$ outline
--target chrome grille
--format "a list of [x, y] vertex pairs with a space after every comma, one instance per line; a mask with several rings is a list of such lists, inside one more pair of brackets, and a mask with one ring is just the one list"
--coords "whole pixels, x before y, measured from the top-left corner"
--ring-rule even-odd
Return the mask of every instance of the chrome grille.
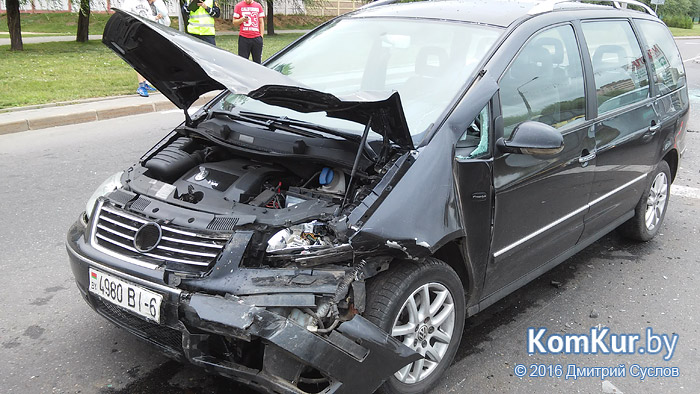
[[149, 266], [160, 265], [164, 263], [176, 270], [194, 270], [202, 271], [213, 263], [227, 241], [229, 235], [218, 235], [198, 233], [179, 229], [171, 226], [161, 225], [162, 235], [160, 241], [155, 248], [147, 252], [140, 251], [135, 247], [134, 239], [139, 228], [145, 224], [153, 221], [141, 216], [133, 214], [103, 203], [99, 206], [93, 227], [92, 240], [93, 246], [109, 254], [118, 254], [137, 264]]

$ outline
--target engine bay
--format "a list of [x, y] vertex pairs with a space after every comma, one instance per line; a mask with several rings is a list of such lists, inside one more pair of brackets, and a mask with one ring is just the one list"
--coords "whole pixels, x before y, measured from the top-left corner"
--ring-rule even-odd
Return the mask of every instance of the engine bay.
[[179, 137], [145, 161], [142, 165], [148, 170], [145, 175], [173, 186], [171, 198], [193, 205], [202, 210], [206, 210], [210, 206], [219, 206], [223, 203], [233, 206], [237, 203], [272, 209], [288, 208], [305, 201], [320, 199], [331, 203], [340, 204], [346, 191], [346, 174], [341, 169], [324, 166], [315, 166], [310, 176], [308, 169], [302, 174], [297, 174], [290, 169], [278, 164], [255, 161], [248, 158], [234, 156], [222, 147], [208, 145], [189, 137]]
[[363, 136], [349, 135], [342, 131], [330, 132], [327, 136], [286, 124], [281, 129], [232, 120], [236, 115], [212, 111], [192, 125], [183, 124], [143, 156], [140, 162], [127, 170], [123, 178], [124, 190], [131, 196], [125, 199], [122, 207], [145, 214], [152, 220], [202, 232], [250, 232], [252, 239], [241, 264], [248, 267], [307, 268], [322, 266], [346, 265], [354, 259], [349, 242], [355, 231], [349, 224], [371, 213], [371, 206], [386, 196], [407, 161], [404, 149], [389, 143], [387, 139], [367, 140], [368, 125]]

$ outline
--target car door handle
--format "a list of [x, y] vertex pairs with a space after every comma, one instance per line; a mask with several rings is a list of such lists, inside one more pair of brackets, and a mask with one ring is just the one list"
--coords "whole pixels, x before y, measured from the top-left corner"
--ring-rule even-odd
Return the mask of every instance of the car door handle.
[[657, 132], [661, 127], [661, 123], [658, 123], [654, 121], [653, 120], [649, 129], [649, 133], [653, 134]]
[[585, 163], [596, 158], [596, 153], [595, 151], [585, 156], [582, 156], [578, 159], [581, 164]]

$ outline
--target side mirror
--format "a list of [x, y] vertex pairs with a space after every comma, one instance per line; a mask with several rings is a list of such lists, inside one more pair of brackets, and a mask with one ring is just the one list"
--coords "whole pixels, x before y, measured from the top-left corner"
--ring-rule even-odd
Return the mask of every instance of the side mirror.
[[496, 146], [501, 152], [509, 153], [539, 155], [554, 155], [560, 153], [564, 147], [564, 142], [561, 133], [553, 127], [540, 122], [532, 121], [526, 121], [519, 124], [513, 131], [511, 137], [507, 140], [500, 138], [496, 141]]

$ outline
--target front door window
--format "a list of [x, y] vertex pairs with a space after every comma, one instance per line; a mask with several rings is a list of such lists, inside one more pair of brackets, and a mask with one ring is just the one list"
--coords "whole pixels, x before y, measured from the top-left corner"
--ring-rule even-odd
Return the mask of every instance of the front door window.
[[504, 74], [500, 81], [500, 95], [503, 115], [504, 137], [508, 138], [516, 126], [523, 121], [530, 120], [541, 122], [557, 128], [582, 122], [586, 112], [583, 74], [581, 60], [572, 26], [565, 25], [552, 28], [536, 35], [528, 41]]

